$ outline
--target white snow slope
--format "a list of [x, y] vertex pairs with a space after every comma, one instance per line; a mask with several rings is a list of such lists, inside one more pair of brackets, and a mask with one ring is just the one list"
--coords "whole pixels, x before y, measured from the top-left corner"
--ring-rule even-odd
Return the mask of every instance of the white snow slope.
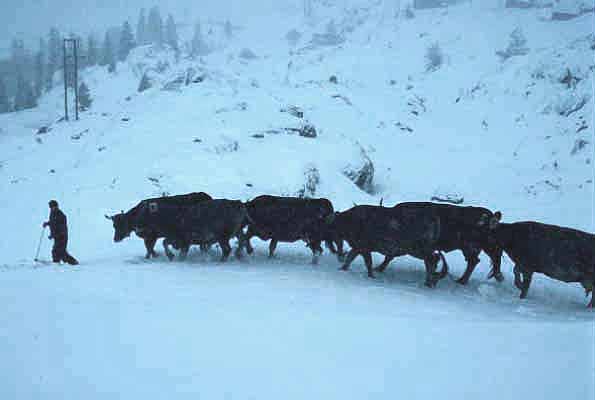
[[[586, 309], [583, 288], [537, 276], [525, 301], [511, 283], [511, 261], [503, 257], [504, 283], [485, 281], [489, 263], [484, 257], [466, 288], [454, 283], [466, 265], [460, 253], [449, 253], [450, 275], [434, 289], [423, 288], [423, 264], [411, 258], [396, 259], [386, 273], [374, 280], [366, 279], [362, 259], [355, 260], [350, 273], [339, 272], [337, 260], [326, 254], [315, 267], [304, 244], [279, 244], [275, 260], [266, 259], [266, 244], [257, 241], [257, 254], [220, 265], [216, 247], [206, 256], [193, 252], [187, 262], [145, 261], [143, 243], [134, 236], [119, 244], [112, 243], [113, 228], [103, 215], [134, 206], [141, 199], [160, 194], [205, 191], [216, 197], [247, 199], [264, 193], [293, 195], [305, 186], [305, 172], [315, 167], [321, 176], [314, 195], [330, 198], [338, 210], [356, 203], [391, 204], [405, 200], [429, 200], [434, 194], [461, 194], [467, 203], [501, 210], [505, 221], [536, 220], [594, 232], [593, 211], [593, 14], [559, 23], [539, 19], [537, 10], [498, 10], [467, 3], [446, 10], [417, 11], [414, 19], [389, 19], [379, 2], [359, 2], [360, 6], [317, 2], [316, 17], [307, 24], [282, 7], [266, 16], [247, 19], [236, 25], [230, 41], [217, 33], [220, 26], [214, 21], [213, 53], [195, 62], [147, 47], [135, 50], [114, 76], [99, 68], [83, 72], [95, 101], [79, 121], [53, 123], [62, 113], [59, 88], [45, 96], [38, 109], [0, 116], [0, 217], [4, 232], [0, 245], [0, 399], [160, 399], [179, 398], [230, 399], [383, 398], [585, 399], [594, 397], [593, 313]], [[32, 261], [50, 198], [57, 198], [69, 218], [70, 252], [82, 261], [78, 267], [37, 264]], [[375, 165], [375, 194], [364, 193], [342, 174], [344, 167], [362, 165], [362, 149]], [[303, 122], [278, 110], [289, 105], [300, 106], [319, 134], [313, 139], [269, 130], [299, 126]], [[521, 26], [530, 52], [502, 62], [494, 52], [507, 48], [509, 33]], [[346, 41], [337, 46], [307, 48], [313, 33], [323, 33], [331, 17]], [[205, 80], [168, 91], [161, 88], [192, 66]], [[425, 72], [425, 51], [437, 41], [446, 57], [442, 68]], [[147, 70], [156, 86], [137, 94], [139, 78]], [[283, 37], [293, 27], [303, 34], [293, 49]], [[569, 69], [579, 79], [568, 86], [559, 82]], [[247, 61], [238, 55], [247, 47], [258, 57]], [[48, 134], [34, 134], [42, 124], [52, 127]], [[45, 239], [41, 256], [47, 260], [50, 244]], [[585, 105], [576, 112], [569, 112], [584, 100]]]

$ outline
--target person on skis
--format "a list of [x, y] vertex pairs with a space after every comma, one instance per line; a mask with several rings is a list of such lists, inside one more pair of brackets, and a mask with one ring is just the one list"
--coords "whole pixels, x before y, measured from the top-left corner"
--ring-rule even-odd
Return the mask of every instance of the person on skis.
[[43, 223], [44, 228], [48, 226], [50, 227], [50, 234], [49, 238], [54, 240], [54, 244], [52, 250], [52, 258], [54, 263], [59, 263], [63, 261], [71, 265], [79, 265], [78, 261], [67, 252], [68, 235], [67, 220], [66, 216], [60, 209], [57, 201], [52, 199], [49, 203], [50, 213], [49, 220]]

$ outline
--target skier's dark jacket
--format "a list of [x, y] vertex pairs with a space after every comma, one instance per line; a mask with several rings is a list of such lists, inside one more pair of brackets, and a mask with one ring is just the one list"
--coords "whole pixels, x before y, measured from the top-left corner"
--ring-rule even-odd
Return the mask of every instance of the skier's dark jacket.
[[50, 237], [56, 239], [61, 238], [59, 239], [67, 238], [68, 234], [67, 219], [64, 213], [60, 209], [56, 209], [51, 211], [49, 219]]

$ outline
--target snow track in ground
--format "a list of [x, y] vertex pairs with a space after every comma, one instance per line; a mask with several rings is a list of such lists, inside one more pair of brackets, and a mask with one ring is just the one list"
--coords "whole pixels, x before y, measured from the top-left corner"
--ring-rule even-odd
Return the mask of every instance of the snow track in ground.
[[504, 284], [482, 282], [480, 270], [467, 287], [461, 287], [448, 276], [434, 290], [423, 287], [423, 264], [409, 259], [396, 260], [386, 273], [373, 281], [365, 277], [362, 263], [356, 260], [353, 272], [337, 272], [338, 263], [330, 256], [323, 256], [319, 266], [309, 265], [309, 257], [292, 249], [280, 250], [276, 259], [268, 260], [263, 249], [257, 249], [256, 255], [222, 264], [211, 260], [219, 254], [200, 255], [195, 253], [187, 262], [146, 261], [138, 256], [87, 262], [80, 267], [30, 266], [0, 268], [2, 316], [0, 320], [0, 349], [5, 367], [0, 374], [2, 398], [90, 398], [222, 398], [288, 399], [321, 398], [460, 398], [515, 399], [587, 398], [593, 391], [592, 353], [585, 351], [593, 344], [593, 315], [563, 293], [531, 292], [528, 301], [520, 301], [510, 286], [510, 276]]

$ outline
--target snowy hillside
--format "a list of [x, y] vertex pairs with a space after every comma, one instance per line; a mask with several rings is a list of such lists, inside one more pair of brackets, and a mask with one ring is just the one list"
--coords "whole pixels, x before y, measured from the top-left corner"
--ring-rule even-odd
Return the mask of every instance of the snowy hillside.
[[[521, 301], [513, 285], [510, 259], [503, 259], [504, 283], [486, 282], [488, 260], [484, 255], [467, 288], [453, 282], [466, 268], [461, 254], [449, 253], [450, 275], [433, 290], [423, 288], [423, 263], [407, 257], [394, 261], [388, 273], [374, 281], [365, 278], [363, 261], [357, 258], [350, 273], [339, 273], [337, 261], [326, 253], [318, 267], [312, 267], [304, 244], [280, 244], [276, 260], [266, 260], [266, 244], [260, 242], [255, 256], [218, 265], [215, 248], [208, 257], [194, 253], [187, 262], [143, 261], [143, 242], [134, 237], [114, 245], [112, 226], [103, 216], [133, 207], [141, 198], [202, 190], [214, 196], [246, 200], [262, 193], [292, 195], [302, 192], [331, 199], [337, 210], [357, 204], [386, 204], [448, 196], [503, 212], [503, 221], [534, 220], [595, 232], [594, 188], [593, 80], [595, 45], [592, 14], [561, 22], [544, 21], [540, 10], [505, 10], [467, 3], [445, 9], [415, 11], [415, 18], [389, 19], [383, 2], [371, 1], [354, 8], [327, 2], [306, 25], [295, 11], [279, 7], [266, 16], [247, 18], [233, 27], [233, 37], [210, 36], [214, 52], [195, 61], [147, 46], [136, 48], [114, 75], [97, 66], [82, 73], [94, 102], [78, 121], [57, 122], [64, 110], [59, 87], [45, 96], [37, 109], [0, 115], [0, 218], [8, 229], [0, 243], [0, 353], [6, 365], [0, 375], [0, 398], [197, 398], [433, 398], [542, 399], [594, 397], [593, 321], [581, 287], [536, 276], [527, 300]], [[82, 262], [80, 267], [37, 266], [33, 261], [42, 223], [47, 217], [47, 200], [57, 198], [69, 218], [70, 250]], [[505, 57], [512, 31], [522, 28], [527, 54]], [[432, 71], [427, 68], [426, 50], [438, 42], [443, 62]], [[373, 165], [373, 179], [358, 187], [349, 177]], [[144, 74], [153, 86], [141, 93], [136, 90]], [[306, 125], [315, 127], [317, 137], [300, 136]], [[303, 112], [303, 119], [286, 112], [292, 107]], [[301, 34], [288, 41], [286, 34], [294, 29]], [[46, 240], [42, 249], [45, 258], [51, 244]], [[36, 134], [45, 125], [50, 132]]]

